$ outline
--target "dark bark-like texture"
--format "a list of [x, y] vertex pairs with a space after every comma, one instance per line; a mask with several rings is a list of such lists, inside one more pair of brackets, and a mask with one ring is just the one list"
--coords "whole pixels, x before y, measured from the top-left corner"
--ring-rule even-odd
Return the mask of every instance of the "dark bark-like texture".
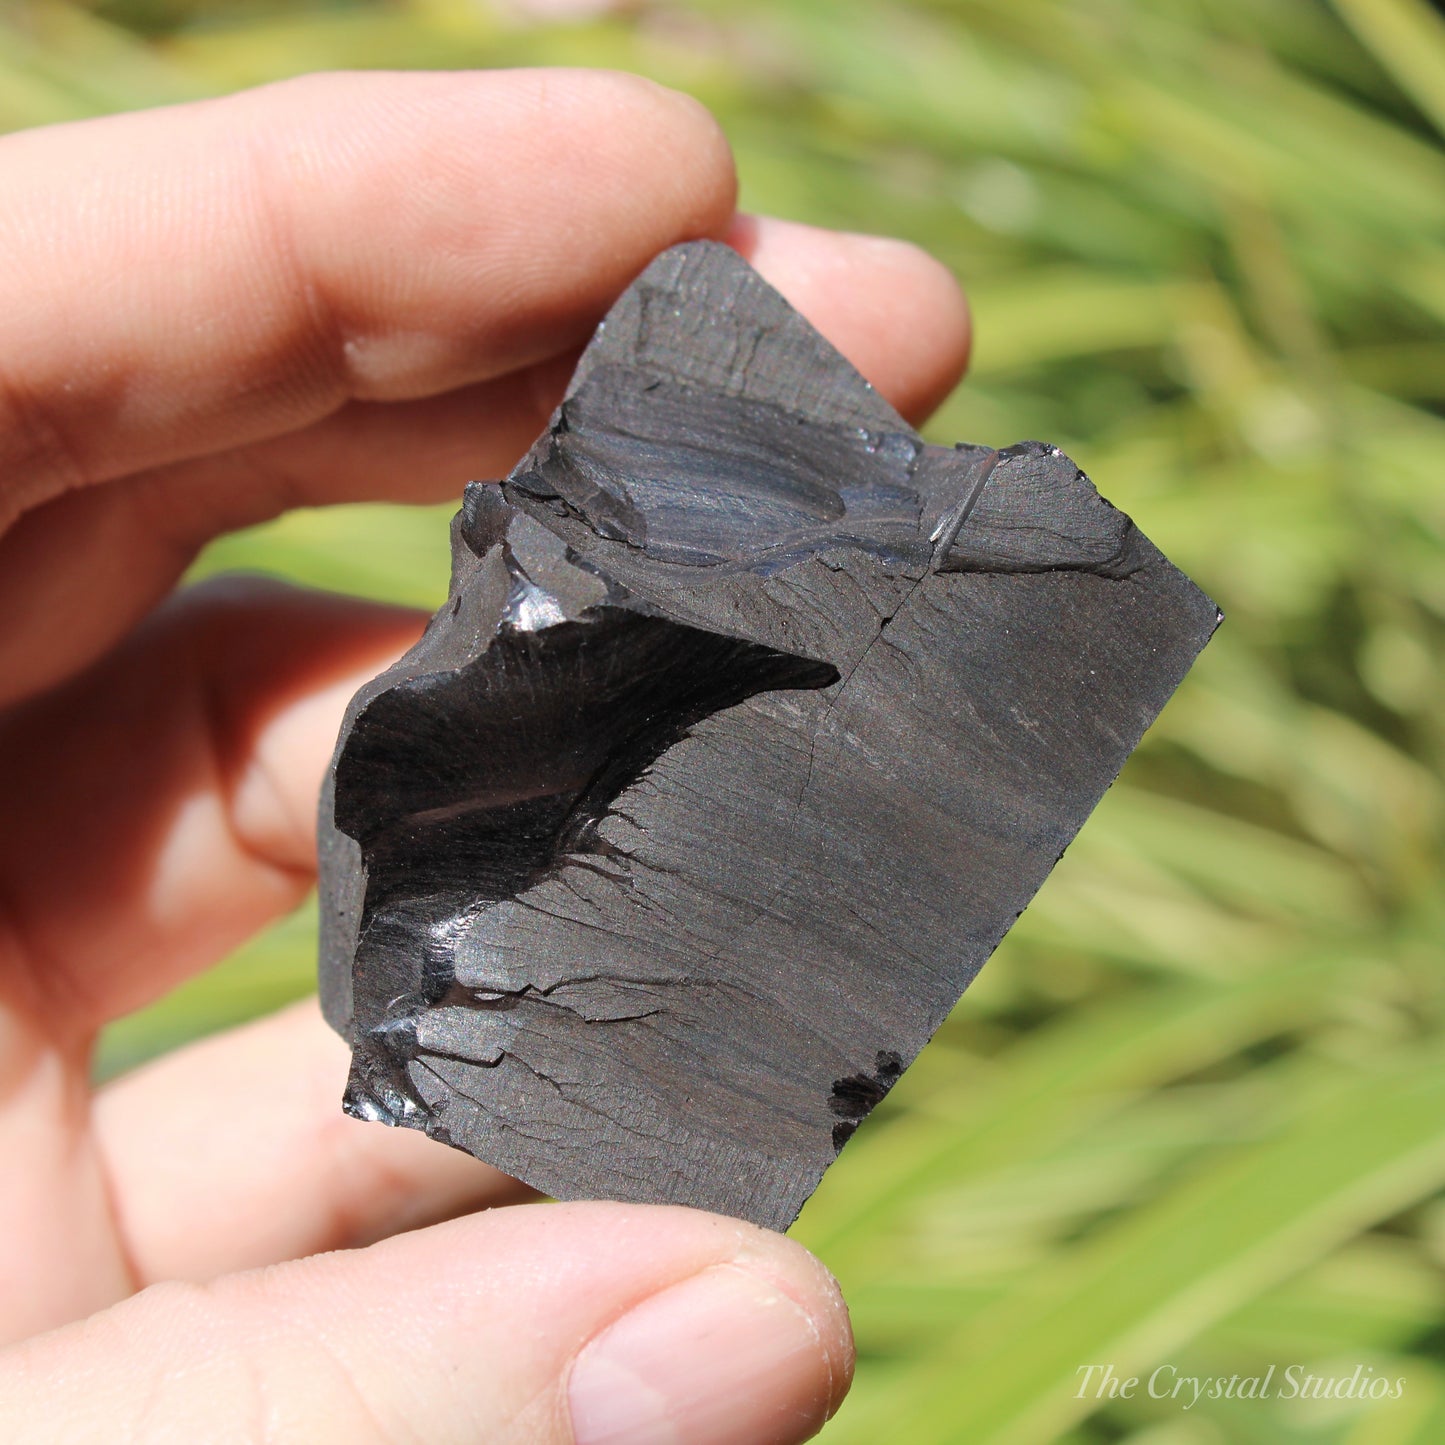
[[452, 594], [412, 653], [356, 695], [345, 721], [321, 815], [323, 1008], [354, 1048], [345, 1108], [362, 1117], [423, 1128], [556, 1196], [686, 1202], [786, 1228], [848, 1137], [921, 1049], [1051, 869], [1218, 623], [1218, 610], [1053, 446], [930, 447], [732, 251], [709, 242], [665, 252], [619, 301], [596, 335], [550, 428], [503, 484], [470, 486], [455, 524]]

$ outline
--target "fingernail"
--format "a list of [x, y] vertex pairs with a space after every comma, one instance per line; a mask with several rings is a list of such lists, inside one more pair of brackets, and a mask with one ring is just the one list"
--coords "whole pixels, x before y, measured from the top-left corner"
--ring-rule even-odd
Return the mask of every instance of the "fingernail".
[[615, 1323], [583, 1350], [573, 1369], [568, 1393], [576, 1445], [793, 1445], [817, 1432], [832, 1405], [833, 1379], [819, 1328], [798, 1304], [766, 1279], [734, 1264], [710, 1269], [647, 1300]]

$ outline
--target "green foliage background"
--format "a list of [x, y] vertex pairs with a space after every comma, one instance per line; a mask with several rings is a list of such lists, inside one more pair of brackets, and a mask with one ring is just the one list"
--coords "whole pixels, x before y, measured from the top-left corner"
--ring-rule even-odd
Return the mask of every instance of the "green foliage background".
[[[110, 0], [91, 6], [0, 4], [0, 128], [206, 95], [318, 67], [574, 63], [632, 68], [696, 93], [721, 116], [737, 149], [748, 206], [820, 223], [907, 235], [943, 258], [970, 287], [979, 331], [973, 375], [930, 428], [934, 437], [1004, 443], [1038, 435], [1063, 445], [1227, 611], [1224, 629], [1063, 863], [938, 1038], [851, 1146], [795, 1230], [840, 1276], [853, 1302], [861, 1355], [857, 1392], [824, 1438], [846, 1442], [1437, 1445], [1445, 1436], [1445, 994], [1440, 887], [1445, 396], [1445, 23], [1421, 0], [692, 0], [587, 23], [529, 25], [477, 1]], [[445, 591], [444, 512], [370, 507], [297, 514], [214, 545], [197, 571], [246, 566], [372, 595], [432, 605]], [[312, 967], [311, 919], [303, 913], [106, 1038], [107, 1071], [304, 992]], [[1079, 1400], [1077, 1367], [1105, 1361], [1129, 1376], [1168, 1362], [1186, 1374], [1257, 1374], [1271, 1364], [1348, 1375], [1358, 1363], [1406, 1384], [1395, 1403]]]

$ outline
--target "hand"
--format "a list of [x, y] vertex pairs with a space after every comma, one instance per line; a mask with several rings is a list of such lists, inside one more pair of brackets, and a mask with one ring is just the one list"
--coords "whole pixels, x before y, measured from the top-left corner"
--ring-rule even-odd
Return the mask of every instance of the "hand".
[[338, 1108], [347, 1052], [309, 1005], [179, 1052], [92, 1095], [87, 1064], [98, 1029], [206, 966], [302, 899], [312, 881], [314, 799], [347, 696], [418, 635], [415, 614], [274, 585], [231, 581], [164, 596], [206, 539], [296, 506], [365, 499], [439, 502], [472, 477], [503, 474], [542, 426], [592, 325], [654, 253], [683, 238], [728, 235], [904, 412], [917, 419], [956, 381], [967, 352], [967, 311], [947, 273], [906, 245], [735, 218], [733, 163], [716, 126], [694, 102], [641, 81], [598, 72], [317, 76], [211, 102], [17, 134], [0, 145], [0, 792], [8, 811], [0, 851], [0, 1331], [18, 1343], [0, 1355], [0, 1414], [8, 1440], [336, 1441], [789, 1442], [815, 1431], [848, 1386], [853, 1356], [845, 1309], [824, 1269], [783, 1237], [693, 1210], [596, 1204], [506, 1208], [433, 1222], [526, 1195], [514, 1181], [417, 1135], [347, 1120]]

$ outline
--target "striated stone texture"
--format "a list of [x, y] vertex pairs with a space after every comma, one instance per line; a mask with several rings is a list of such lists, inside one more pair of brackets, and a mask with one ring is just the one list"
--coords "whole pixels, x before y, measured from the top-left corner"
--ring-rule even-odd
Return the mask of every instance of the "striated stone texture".
[[549, 429], [504, 483], [469, 486], [454, 528], [451, 596], [410, 654], [359, 692], [347, 713], [321, 812], [323, 1009], [354, 1050], [344, 1107], [354, 1115], [424, 1129], [555, 1196], [683, 1202], [786, 1228], [855, 1128], [918, 1053], [1035, 892], [1219, 622], [1218, 610], [1053, 446], [929, 446], [732, 250], [697, 242], [662, 254], [614, 307], [593, 340]]

